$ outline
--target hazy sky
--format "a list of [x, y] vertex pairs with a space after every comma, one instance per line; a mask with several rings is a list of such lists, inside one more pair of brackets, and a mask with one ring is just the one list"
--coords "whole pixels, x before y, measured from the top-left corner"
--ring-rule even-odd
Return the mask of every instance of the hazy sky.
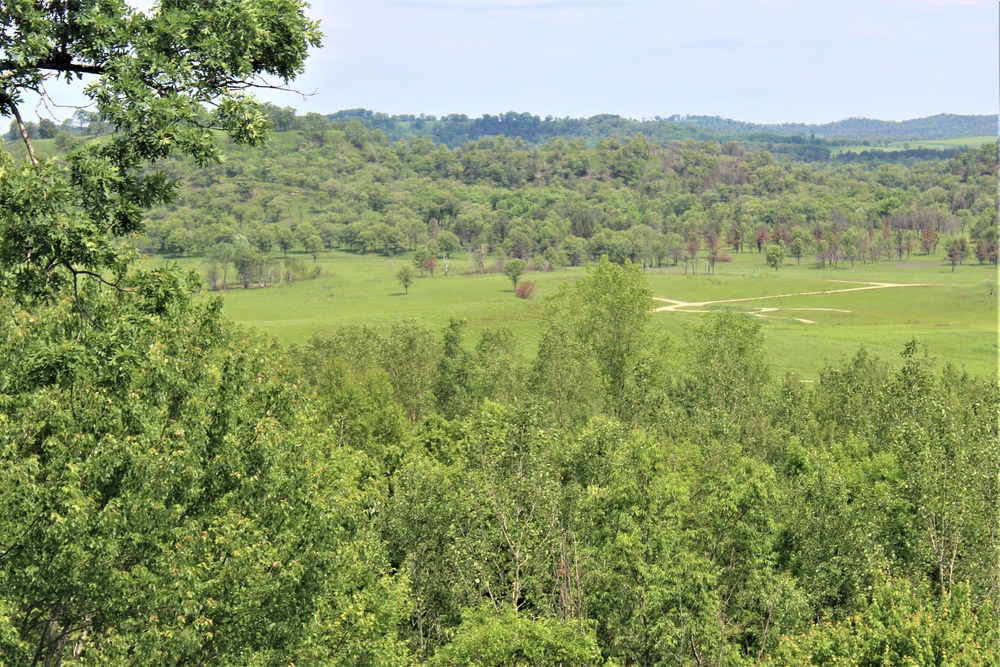
[[307, 101], [293, 95], [274, 100], [304, 111], [331, 112], [356, 106], [389, 113], [464, 114], [474, 117], [514, 110], [542, 115], [583, 117], [606, 112], [636, 118], [682, 114], [707, 114], [760, 122], [825, 122], [855, 116], [900, 120], [942, 113], [996, 114], [1000, 95], [1000, 26], [997, 0], [734, 1], [613, 1], [595, 0], [370, 1], [314, 0], [309, 14], [321, 20], [326, 39], [295, 86], [316, 94]]
[[[266, 93], [260, 97], [307, 112], [327, 113], [358, 107], [394, 114], [466, 114], [471, 117], [514, 111], [561, 117], [585, 117], [606, 112], [639, 119], [676, 114], [717, 115], [746, 121], [822, 123], [857, 116], [899, 121], [941, 113], [996, 114], [1000, 105], [1000, 6], [997, 0], [800, 0], [793, 2], [754, 0], [662, 0], [460, 0], [444, 1], [313, 0], [308, 13], [322, 22], [324, 45], [312, 53], [303, 76], [292, 85], [313, 95], [307, 99], [291, 93]], [[137, 6], [150, 7], [152, 0], [133, 0]]]

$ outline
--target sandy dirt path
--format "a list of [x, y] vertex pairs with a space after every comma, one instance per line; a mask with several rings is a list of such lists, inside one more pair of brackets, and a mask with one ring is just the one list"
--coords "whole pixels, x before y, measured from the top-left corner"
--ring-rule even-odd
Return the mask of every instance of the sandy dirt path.
[[[833, 282], [860, 285], [862, 287], [856, 287], [828, 290], [793, 293], [697, 302], [687, 302], [654, 296], [654, 300], [668, 303], [669, 305], [654, 308], [652, 312], [680, 312], [701, 313], [709, 311], [701, 309], [707, 306], [718, 304], [744, 302], [788, 297], [831, 294], [869, 290], [905, 287], [918, 287], [929, 286], [929, 284], [905, 284], [874, 282], [864, 282], [860, 283], [840, 280], [829, 280]], [[778, 319], [788, 319], [774, 316], [769, 314], [780, 310], [795, 311], [827, 311], [848, 313], [848, 310], [825, 308], [768, 308], [762, 307], [748, 314], [763, 318]], [[806, 324], [815, 324], [814, 321], [802, 318], [790, 318]]]

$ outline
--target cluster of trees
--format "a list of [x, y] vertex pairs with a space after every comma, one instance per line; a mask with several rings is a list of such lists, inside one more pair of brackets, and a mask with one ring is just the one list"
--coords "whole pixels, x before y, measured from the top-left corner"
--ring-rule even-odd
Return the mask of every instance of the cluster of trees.
[[[942, 162], [919, 161], [908, 165], [817, 165], [779, 160], [766, 151], [747, 150], [736, 142], [677, 142], [661, 147], [641, 135], [603, 140], [592, 148], [559, 137], [538, 148], [504, 136], [488, 137], [453, 150], [425, 139], [392, 143], [378, 130], [369, 130], [355, 120], [324, 131], [322, 143], [303, 129], [279, 134], [263, 152], [252, 153], [231, 147], [229, 162], [197, 172], [190, 163], [168, 162], [168, 171], [188, 185], [173, 204], [152, 211], [142, 249], [172, 255], [199, 255], [242, 234], [262, 253], [298, 251], [313, 254], [334, 248], [391, 255], [423, 247], [439, 258], [463, 249], [470, 257], [499, 254], [534, 262], [538, 266], [579, 265], [606, 255], [619, 264], [627, 260], [649, 266], [685, 264], [711, 270], [730, 253], [759, 252], [763, 266], [767, 247], [783, 242], [787, 256], [836, 267], [906, 258], [914, 252], [952, 261], [939, 247], [940, 240], [966, 239], [967, 258], [996, 263], [996, 145], [988, 145]], [[472, 260], [470, 271], [484, 269]]]
[[279, 262], [271, 254], [271, 248], [267, 246], [252, 245], [247, 237], [237, 233], [231, 242], [223, 240], [210, 247], [205, 254], [205, 275], [209, 288], [213, 291], [227, 288], [230, 269], [234, 271], [240, 285], [245, 289], [254, 285], [262, 287], [277, 283], [290, 283], [294, 281], [318, 278], [321, 274], [321, 269], [315, 263], [319, 253], [319, 244], [313, 244], [308, 238], [305, 247], [313, 256], [313, 266], [309, 265], [299, 257], [287, 256], [287, 248], [283, 261]]

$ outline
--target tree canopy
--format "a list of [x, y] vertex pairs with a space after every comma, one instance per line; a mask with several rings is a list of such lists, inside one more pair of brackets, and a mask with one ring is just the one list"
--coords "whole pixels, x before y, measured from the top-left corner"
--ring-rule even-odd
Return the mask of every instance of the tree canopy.
[[[146, 167], [177, 151], [203, 164], [220, 159], [213, 130], [222, 130], [239, 143], [254, 145], [263, 140], [269, 123], [247, 91], [258, 85], [285, 85], [301, 70], [309, 47], [319, 45], [318, 23], [307, 18], [299, 0], [268, 0], [252, 3], [234, 3], [217, 0], [197, 3], [159, 2], [148, 12], [136, 10], [123, 0], [80, 0], [72, 2], [10, 2], [0, 11], [0, 115], [14, 118], [28, 153], [28, 164], [17, 164], [5, 151], [0, 157], [0, 276], [5, 286], [24, 297], [36, 298], [51, 295], [62, 285], [83, 275], [118, 283], [128, 270], [128, 252], [114, 240], [141, 231], [143, 210], [171, 199], [174, 183], [162, 172]], [[98, 115], [115, 130], [106, 140], [78, 146], [64, 163], [38, 161], [19, 108], [28, 92], [45, 96], [54, 82], [82, 79]]]

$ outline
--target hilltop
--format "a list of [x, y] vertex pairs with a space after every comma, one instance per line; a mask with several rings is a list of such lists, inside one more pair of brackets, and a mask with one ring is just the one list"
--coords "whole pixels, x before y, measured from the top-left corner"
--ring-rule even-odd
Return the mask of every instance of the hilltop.
[[567, 140], [578, 139], [590, 144], [615, 134], [626, 136], [639, 132], [658, 142], [688, 139], [735, 140], [760, 144], [775, 144], [803, 159], [822, 152], [825, 146], [848, 143], [875, 144], [893, 141], [923, 141], [996, 135], [998, 116], [941, 114], [925, 118], [897, 121], [852, 118], [824, 124], [810, 125], [801, 123], [757, 124], [714, 116], [681, 116], [636, 120], [612, 114], [603, 114], [586, 118], [544, 118], [528, 113], [511, 111], [495, 115], [486, 114], [476, 119], [462, 113], [439, 117], [423, 115], [393, 115], [362, 109], [349, 109], [326, 115], [327, 120], [343, 122], [357, 120], [368, 128], [382, 130], [390, 141], [427, 137], [453, 148], [484, 137], [502, 135], [521, 138], [526, 144], [542, 144], [557, 136]]

